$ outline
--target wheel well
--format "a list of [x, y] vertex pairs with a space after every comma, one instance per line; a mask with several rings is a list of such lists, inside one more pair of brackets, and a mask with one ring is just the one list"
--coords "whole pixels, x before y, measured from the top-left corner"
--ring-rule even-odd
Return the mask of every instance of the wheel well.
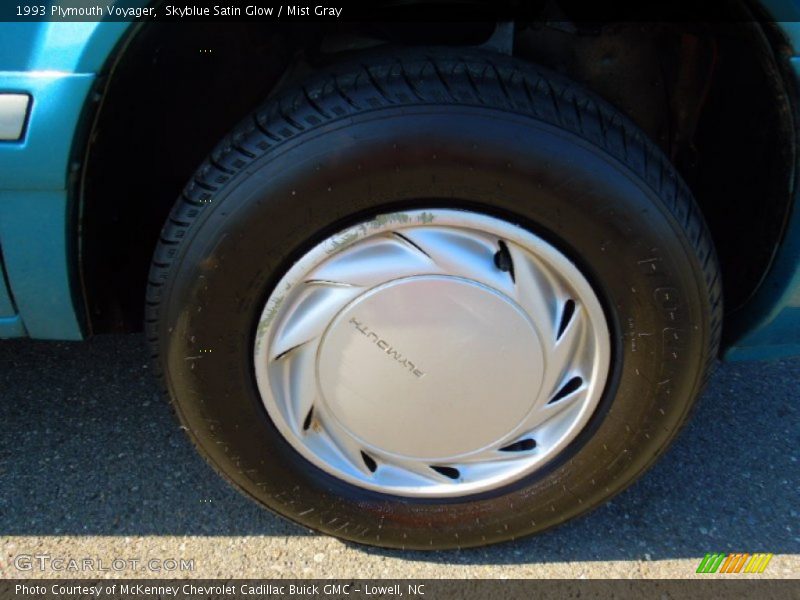
[[[415, 25], [372, 27], [363, 25], [266, 27], [262, 24], [154, 23], [145, 24], [131, 39], [107, 78], [91, 132], [81, 185], [81, 271], [89, 320], [93, 333], [140, 329], [149, 262], [161, 228], [182, 187], [212, 148], [236, 123], [276, 90], [343, 56], [380, 44], [473, 46], [487, 42], [495, 28], [472, 24], [430, 27]], [[690, 186], [711, 229], [721, 263], [727, 313], [741, 307], [757, 288], [778, 245], [791, 204], [795, 161], [794, 88], [785, 70], [789, 49], [777, 28], [739, 17], [717, 25], [665, 23], [657, 24], [609, 23], [586, 26], [564, 19], [547, 24], [515, 23], [513, 55], [562, 72], [607, 99], [640, 126], [668, 154]]]

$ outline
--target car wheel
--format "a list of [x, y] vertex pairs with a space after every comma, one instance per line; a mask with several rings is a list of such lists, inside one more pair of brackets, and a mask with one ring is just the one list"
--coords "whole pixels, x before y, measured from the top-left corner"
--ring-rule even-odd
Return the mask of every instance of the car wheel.
[[187, 186], [163, 230], [151, 270], [146, 321], [165, 386], [193, 441], [214, 467], [255, 500], [303, 526], [362, 543], [405, 548], [449, 548], [487, 544], [534, 533], [586, 512], [626, 487], [662, 453], [686, 419], [716, 356], [721, 320], [720, 281], [711, 239], [690, 193], [664, 155], [618, 111], [575, 84], [535, 66], [492, 54], [432, 50], [373, 56], [356, 64], [340, 64], [264, 105], [221, 142]]

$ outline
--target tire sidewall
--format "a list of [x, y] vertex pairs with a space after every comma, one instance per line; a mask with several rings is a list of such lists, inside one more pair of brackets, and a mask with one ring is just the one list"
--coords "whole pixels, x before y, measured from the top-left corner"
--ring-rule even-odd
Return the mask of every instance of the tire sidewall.
[[[495, 109], [452, 106], [425, 106], [374, 110], [305, 132], [248, 167], [216, 196], [190, 228], [167, 281], [160, 329], [163, 369], [178, 411], [209, 460], [250, 496], [305, 526], [362, 542], [405, 547], [470, 546], [547, 528], [593, 507], [629, 484], [664, 448], [684, 420], [702, 381], [709, 336], [708, 305], [702, 271], [682, 224], [677, 222], [660, 196], [624, 163], [579, 137], [529, 117]], [[547, 239], [576, 263], [598, 291], [612, 329], [613, 367], [601, 406], [580, 436], [546, 467], [502, 489], [460, 499], [411, 499], [382, 495], [344, 483], [312, 466], [288, 445], [270, 421], [258, 394], [253, 371], [253, 347], [256, 322], [277, 280], [307, 249], [339, 230], [382, 213], [416, 208], [458, 208], [487, 213], [522, 225]]]

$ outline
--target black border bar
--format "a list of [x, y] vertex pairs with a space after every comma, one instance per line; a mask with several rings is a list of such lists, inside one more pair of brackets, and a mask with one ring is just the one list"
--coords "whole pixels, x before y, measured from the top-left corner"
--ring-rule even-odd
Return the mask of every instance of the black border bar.
[[370, 600], [385, 599], [426, 600], [452, 599], [465, 600], [514, 600], [578, 598], [582, 600], [605, 598], [640, 600], [644, 598], [692, 599], [723, 598], [730, 599], [751, 598], [779, 600], [797, 598], [800, 593], [800, 580], [790, 580], [711, 576], [702, 579], [650, 580], [411, 580], [354, 579], [348, 580], [192, 580], [182, 579], [122, 580], [55, 580], [3, 580], [0, 584], [0, 600], [205, 600], [273, 600], [289, 598], [299, 600]]
[[259, 0], [50, 0], [6, 0], [0, 3], [0, 22], [162, 21], [171, 22], [231, 21], [252, 22], [374, 22], [381, 21], [404, 22], [492, 22], [513, 21], [536, 22], [558, 21], [581, 22], [699, 22], [800, 21], [800, 5], [790, 0], [376, 0], [355, 2], [347, 0], [319, 0], [312, 2], [279, 3]]

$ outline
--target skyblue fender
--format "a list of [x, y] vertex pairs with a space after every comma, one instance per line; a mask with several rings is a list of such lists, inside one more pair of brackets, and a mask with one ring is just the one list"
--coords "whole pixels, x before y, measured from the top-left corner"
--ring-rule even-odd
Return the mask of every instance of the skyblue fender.
[[0, 92], [24, 92], [32, 97], [25, 136], [21, 142], [0, 142], [0, 250], [2, 254], [0, 289], [0, 337], [30, 336], [35, 338], [77, 340], [83, 337], [77, 256], [80, 250], [77, 223], [79, 199], [70, 196], [71, 162], [82, 152], [78, 145], [80, 121], [97, 75], [108, 65], [109, 58], [132, 25], [128, 23], [103, 22], [95, 23], [0, 23]]

